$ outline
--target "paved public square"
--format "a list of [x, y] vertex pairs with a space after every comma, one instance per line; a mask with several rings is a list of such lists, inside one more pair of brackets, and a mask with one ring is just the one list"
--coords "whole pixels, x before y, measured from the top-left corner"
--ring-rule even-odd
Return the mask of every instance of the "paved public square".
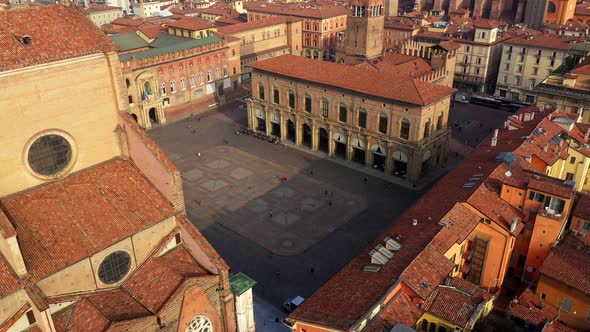
[[[148, 132], [182, 171], [187, 211], [190, 219], [207, 238], [235, 272], [244, 272], [257, 282], [253, 292], [264, 302], [278, 309], [268, 310], [255, 304], [256, 315], [264, 315], [266, 324], [257, 324], [259, 331], [271, 330], [272, 315], [279, 315], [282, 302], [297, 295], [308, 297], [379, 234], [422, 194], [359, 171], [328, 159], [324, 156], [270, 143], [244, 134], [236, 135], [236, 131], [246, 123], [246, 114], [236, 101], [214, 109], [195, 111], [195, 116], [154, 129]], [[449, 162], [451, 167], [491, 132], [491, 128], [500, 126], [507, 114], [471, 105], [455, 105], [448, 120], [454, 131]]]

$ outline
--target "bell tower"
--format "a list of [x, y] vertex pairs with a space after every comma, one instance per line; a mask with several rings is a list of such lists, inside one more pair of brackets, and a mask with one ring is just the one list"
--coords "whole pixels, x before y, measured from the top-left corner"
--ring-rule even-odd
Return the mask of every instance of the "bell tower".
[[354, 65], [364, 61], [378, 57], [382, 54], [382, 50], [384, 23], [384, 5], [383, 0], [353, 0], [350, 4], [347, 20], [347, 29], [344, 35], [339, 37], [336, 53], [336, 62]]

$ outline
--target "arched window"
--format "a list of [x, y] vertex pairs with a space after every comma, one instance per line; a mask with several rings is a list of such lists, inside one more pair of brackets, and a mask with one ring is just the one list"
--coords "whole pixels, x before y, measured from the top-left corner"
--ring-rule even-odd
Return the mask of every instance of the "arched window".
[[400, 131], [400, 138], [405, 139], [409, 139], [410, 133], [411, 124], [409, 120], [404, 118], [404, 119], [401, 120]]
[[181, 91], [185, 91], [186, 89], [186, 84], [185, 79], [186, 78], [182, 77], [180, 82], [181, 84]]
[[218, 68], [215, 69], [216, 79], [220, 79], [221, 78], [220, 69]]
[[175, 80], [172, 80], [170, 83], [170, 89], [171, 93], [175, 93], [176, 91], [176, 84]]
[[126, 83], [126, 87], [129, 88], [130, 86], [130, 80], [129, 79], [125, 79]]
[[203, 85], [205, 83], [204, 80], [204, 75], [201, 71], [199, 74], [199, 81], [200, 85]]
[[223, 76], [226, 77], [228, 76], [228, 68], [226, 64], [223, 68]]
[[547, 12], [550, 13], [556, 13], [556, 4], [555, 6], [554, 2], [549, 2]]
[[195, 76], [194, 74], [190, 76], [190, 84], [191, 88], [194, 88], [196, 85], [196, 81]]
[[425, 125], [424, 132], [424, 138], [428, 138], [430, 135], [431, 125], [431, 121], [432, 120], [428, 119]]
[[429, 324], [428, 320], [424, 319], [423, 321], [422, 319], [421, 326], [421, 330], [426, 331], [428, 327], [428, 322]]
[[305, 110], [306, 112], [311, 113], [312, 111], [312, 100], [310, 95], [308, 94], [306, 94], [305, 97], [305, 104], [304, 102]]
[[259, 99], [263, 100], [265, 99], [264, 86], [261, 82], [260, 82], [258, 86], [259, 98]]
[[387, 134], [388, 122], [388, 118], [386, 114], [384, 113], [380, 113], [379, 118], [378, 128], [379, 132], [384, 133], [382, 134]]
[[358, 119], [358, 126], [362, 128], [366, 128], [367, 124], [367, 112], [365, 109], [361, 108], [360, 110], [359, 108]]
[[445, 113], [441, 112], [438, 118], [436, 130], [441, 130], [443, 127], [444, 114]]
[[279, 88], [276, 86], [274, 86], [273, 89], [273, 102], [276, 104], [280, 104], [280, 95]]
[[208, 319], [204, 316], [198, 315], [193, 318], [189, 323], [185, 330], [185, 332], [213, 332], [213, 326], [210, 320]]
[[210, 70], [208, 70], [207, 75], [207, 82], [211, 82], [213, 79], [212, 75], [212, 71]]
[[153, 96], [153, 91], [151, 85], [149, 81], [146, 81], [144, 84], [144, 90], [142, 94], [142, 100], [146, 100]]
[[166, 85], [163, 81], [163, 83], [161, 83], [160, 89], [161, 95], [165, 96], [166, 94]]
[[339, 121], [345, 123], [347, 122], [347, 107], [345, 103], [343, 102], [341, 102], [339, 106]]

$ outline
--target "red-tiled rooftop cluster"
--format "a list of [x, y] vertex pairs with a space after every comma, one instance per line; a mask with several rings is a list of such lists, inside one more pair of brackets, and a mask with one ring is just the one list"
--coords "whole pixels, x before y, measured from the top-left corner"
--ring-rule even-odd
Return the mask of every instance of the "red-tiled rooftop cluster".
[[590, 249], [584, 246], [584, 244], [573, 235], [569, 234], [564, 238], [563, 242], [554, 248], [544, 262], [540, 270], [541, 275], [547, 276], [560, 282], [570, 287], [574, 288], [587, 295], [590, 295]]

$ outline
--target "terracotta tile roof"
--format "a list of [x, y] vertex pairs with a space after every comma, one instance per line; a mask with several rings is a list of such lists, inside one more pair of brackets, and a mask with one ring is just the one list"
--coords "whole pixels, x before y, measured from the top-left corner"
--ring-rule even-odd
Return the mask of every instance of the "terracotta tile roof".
[[545, 304], [545, 303], [541, 298], [534, 294], [527, 288], [520, 296], [509, 303], [507, 313], [525, 322], [534, 326], [538, 326], [542, 323], [555, 319], [557, 315], [557, 309]]
[[446, 50], [446, 51], [450, 51], [458, 49], [462, 46], [461, 45], [454, 41], [450, 40], [449, 41], [445, 41], [438, 43], [440, 44], [435, 45], [436, 48], [437, 46]]
[[[33, 280], [38, 280], [142, 230], [173, 215], [175, 211], [171, 205], [137, 169], [127, 161], [113, 160], [104, 164], [81, 171], [57, 182], [47, 184], [34, 189], [4, 198], [1, 202], [7, 215], [13, 220], [26, 266]], [[110, 229], [107, 234], [103, 229]]]
[[427, 246], [407, 267], [401, 274], [400, 277], [407, 286], [423, 299], [426, 299], [429, 295], [446, 277], [450, 273], [454, 267], [454, 263], [445, 257], [443, 253], [437, 251], [429, 246]]
[[8, 218], [2, 210], [0, 210], [0, 235], [5, 239], [16, 235], [16, 232], [13, 226]]
[[569, 327], [563, 324], [557, 320], [555, 320], [549, 324], [546, 324], [544, 330], [543, 328], [543, 332], [580, 332], [577, 330]]
[[548, 193], [557, 196], [564, 198], [571, 199], [575, 193], [574, 189], [566, 187], [563, 183], [565, 181], [557, 179], [554, 181], [550, 181], [546, 179], [543, 180], [539, 179], [539, 180], [532, 178], [528, 185], [529, 188], [535, 190]]
[[83, 9], [86, 13], [90, 13], [106, 11], [117, 10], [122, 10], [122, 8], [120, 7], [111, 6], [95, 3], [90, 2], [89, 4], [88, 2], [88, 8], [83, 8]]
[[[537, 112], [534, 120], [526, 122], [524, 128], [512, 130], [500, 130], [496, 146], [490, 146], [491, 137], [487, 139], [460, 164], [446, 176], [439, 181], [412, 206], [400, 216], [379, 236], [305, 301], [296, 311], [289, 315], [288, 320], [309, 322], [337, 329], [349, 329], [386, 292], [405, 269], [433, 240], [441, 228], [439, 222], [457, 202], [465, 202], [477, 188], [462, 188], [463, 184], [475, 174], [480, 174], [484, 180], [499, 166], [495, 158], [499, 152], [514, 150], [524, 141], [524, 137], [532, 132], [538, 123], [548, 112], [541, 113], [535, 107], [530, 107], [525, 110]], [[378, 244], [383, 244], [385, 236], [395, 238], [403, 247], [377, 272], [363, 272], [363, 267], [371, 262], [369, 252]], [[413, 226], [413, 220], [418, 220], [417, 225]], [[349, 303], [344, 307], [341, 303]], [[400, 311], [408, 308], [399, 308]]]
[[169, 27], [188, 30], [195, 31], [211, 28], [216, 27], [212, 23], [202, 19], [193, 17], [185, 17], [176, 21], [168, 23], [167, 26]]
[[414, 79], [392, 77], [386, 74], [340, 64], [319, 61], [292, 55], [285, 55], [258, 62], [249, 65], [254, 69], [297, 79], [308, 81], [375, 96], [417, 105], [426, 105], [451, 95], [455, 90], [450, 88]]
[[384, 24], [385, 29], [391, 29], [410, 30], [415, 30], [420, 28], [421, 27], [412, 20], [408, 18], [395, 16], [388, 16], [390, 17], [385, 17]]
[[[116, 51], [118, 47], [89, 20], [77, 6], [48, 5], [46, 6], [36, 6], [18, 10], [0, 11], [0, 71], [3, 71], [89, 55]], [[28, 46], [23, 44], [20, 39], [24, 37], [30, 37], [31, 42]]]
[[398, 324], [403, 324], [407, 326], [414, 326], [416, 321], [422, 316], [423, 312], [418, 305], [412, 302], [412, 298], [403, 291], [395, 297], [379, 315], [367, 328], [367, 332], [382, 332], [387, 329], [388, 332], [392, 327]]
[[552, 278], [587, 295], [590, 295], [590, 253], [586, 247], [574, 235], [567, 234], [561, 244], [553, 248], [540, 269], [540, 274]]
[[147, 23], [141, 25], [136, 29], [139, 31], [147, 37], [151, 39], [154, 39], [158, 37], [162, 31], [162, 28], [158, 25]]
[[[500, 197], [498, 193], [482, 185], [475, 191], [467, 201], [471, 205], [501, 227], [509, 231], [513, 218], [518, 218], [519, 221], [516, 229], [513, 235], [517, 236], [524, 227], [523, 220], [523, 213], [502, 199]], [[489, 177], [495, 176], [494, 174]]]
[[500, 23], [496, 21], [487, 19], [474, 19], [473, 22], [473, 26], [477, 28], [494, 29], [499, 27], [500, 25]]
[[572, 41], [578, 41], [581, 39], [577, 37], [558, 36], [554, 34], [545, 34], [545, 33], [533, 30], [530, 30], [530, 34], [517, 37], [506, 41], [505, 43], [510, 45], [529, 46], [554, 50], [560, 50], [565, 51], [570, 49], [574, 44]]
[[459, 326], [465, 328], [478, 305], [485, 301], [484, 296], [485, 291], [474, 284], [459, 278], [452, 278], [449, 285], [439, 285], [430, 295], [422, 306], [422, 310]]
[[[441, 223], [444, 223], [444, 226], [456, 235], [456, 243], [462, 243], [478, 224], [480, 222], [480, 218], [475, 214], [463, 203], [456, 203], [449, 211], [446, 215], [441, 218]], [[442, 253], [446, 252], [446, 250]]]
[[140, 18], [132, 18], [120, 17], [111, 22], [111, 23], [117, 25], [130, 26], [137, 27], [144, 23], [145, 21], [144, 19]]
[[97, 309], [100, 314], [110, 321], [118, 321], [127, 320], [151, 315], [150, 311], [144, 307], [127, 292], [121, 289], [117, 289], [115, 290], [101, 291], [95, 294], [84, 296], [85, 299]]
[[317, 19], [322, 19], [347, 15], [347, 8], [340, 6], [308, 8], [289, 5], [282, 5], [270, 3], [244, 2], [245, 9], [250, 13], [262, 13], [278, 15], [283, 15]]
[[86, 300], [82, 300], [73, 307], [67, 317], [65, 327], [62, 331], [103, 331], [108, 327], [110, 323], [90, 301]]
[[3, 298], [8, 295], [22, 288], [22, 287], [16, 274], [2, 253], [0, 253], [0, 298]]
[[225, 17], [220, 17], [214, 22], [222, 26], [241, 24], [245, 22], [235, 18]]
[[586, 3], [580, 3], [576, 5], [575, 14], [576, 15], [586, 15], [590, 16], [590, 4]]
[[588, 194], [578, 193], [576, 199], [575, 205], [572, 212], [572, 216], [574, 216], [590, 221], [590, 197]]
[[385, 55], [378, 60], [374, 60], [369, 63], [365, 61], [357, 65], [355, 67], [371, 70], [375, 70], [401, 77], [418, 77], [432, 71], [432, 67], [423, 59], [416, 57], [402, 54], [392, 53], [385, 53]]
[[[553, 138], [563, 132], [563, 128], [546, 118], [544, 118], [538, 125], [533, 133], [530, 133], [526, 143], [518, 147], [514, 152], [515, 153], [525, 158], [535, 156], [542, 160], [548, 165], [552, 165], [560, 159], [565, 159], [568, 157], [567, 148], [567, 144], [561, 147], [553, 141]], [[545, 172], [545, 170], [538, 170], [541, 172]]]
[[277, 17], [272, 17], [266, 18], [259, 20], [242, 23], [221, 27], [218, 28], [217, 31], [226, 34], [230, 34], [234, 33], [247, 31], [260, 28], [286, 23], [286, 16], [279, 16]]
[[200, 248], [206, 255], [210, 259], [215, 263], [218, 268], [223, 270], [227, 270], [230, 268], [227, 264], [215, 249], [211, 245], [198, 229], [190, 222], [184, 214], [176, 216], [176, 218], [178, 223], [182, 226], [184, 230], [188, 232], [191, 238], [198, 244]]

